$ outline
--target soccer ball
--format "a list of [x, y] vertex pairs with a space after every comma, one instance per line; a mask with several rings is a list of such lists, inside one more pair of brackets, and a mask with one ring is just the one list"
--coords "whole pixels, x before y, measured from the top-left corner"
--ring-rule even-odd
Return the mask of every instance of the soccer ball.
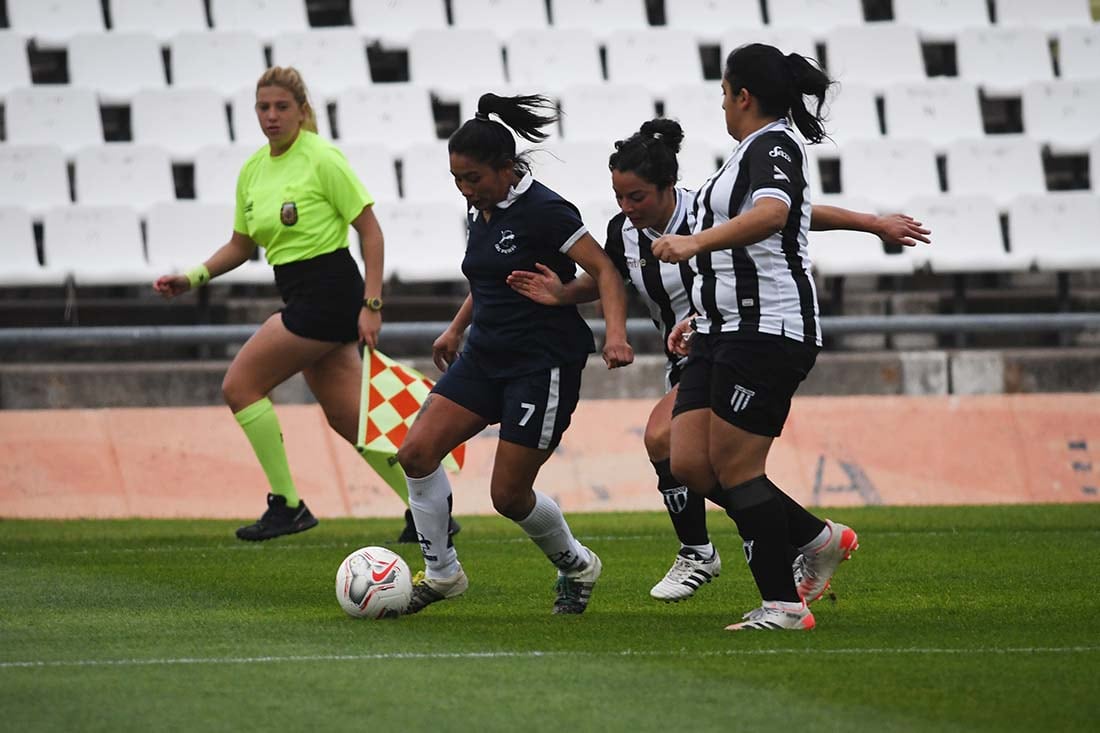
[[337, 571], [335, 583], [336, 596], [343, 610], [353, 617], [374, 619], [395, 617], [401, 614], [409, 604], [412, 593], [411, 573], [407, 564], [399, 555], [384, 547], [371, 546], [358, 549], [346, 557]]

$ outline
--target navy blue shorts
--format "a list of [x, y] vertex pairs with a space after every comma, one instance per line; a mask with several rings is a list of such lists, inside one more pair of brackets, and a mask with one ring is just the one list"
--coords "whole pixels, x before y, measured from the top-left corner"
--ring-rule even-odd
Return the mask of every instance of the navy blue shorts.
[[577, 405], [584, 362], [558, 366], [537, 372], [514, 377], [496, 378], [487, 376], [472, 358], [460, 355], [435, 385], [432, 391], [477, 414], [490, 424], [500, 423], [499, 434], [501, 440], [539, 450], [554, 450], [571, 422], [571, 416]]
[[711, 335], [697, 333], [692, 337], [690, 354], [681, 371], [678, 392], [673, 411], [674, 416], [690, 410], [708, 408], [728, 423], [754, 434], [778, 438], [788, 415], [793, 395], [814, 365], [819, 348], [782, 336], [759, 334], [722, 333]]

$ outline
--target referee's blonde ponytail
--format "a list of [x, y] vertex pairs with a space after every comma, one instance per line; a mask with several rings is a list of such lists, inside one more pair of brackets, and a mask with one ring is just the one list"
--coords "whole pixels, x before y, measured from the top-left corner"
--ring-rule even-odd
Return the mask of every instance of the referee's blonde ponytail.
[[282, 67], [276, 66], [268, 69], [263, 73], [257, 82], [256, 86], [257, 92], [261, 87], [276, 86], [289, 92], [302, 110], [304, 117], [301, 127], [311, 132], [317, 133], [318, 129], [315, 111], [309, 100], [308, 90], [299, 72], [293, 66]]
[[[814, 62], [796, 53], [784, 55], [777, 48], [764, 44], [747, 44], [736, 49], [727, 56], [724, 78], [733, 92], [745, 88], [758, 101], [762, 114], [778, 117], [790, 114], [792, 121], [808, 142], [818, 143], [827, 137], [821, 112], [827, 91], [834, 82]], [[805, 100], [807, 96], [815, 98], [818, 102], [812, 112], [806, 107]]]

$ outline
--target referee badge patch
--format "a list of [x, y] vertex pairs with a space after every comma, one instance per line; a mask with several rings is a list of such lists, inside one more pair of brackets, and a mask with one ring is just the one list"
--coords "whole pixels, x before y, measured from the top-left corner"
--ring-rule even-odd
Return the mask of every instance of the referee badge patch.
[[733, 412], [739, 412], [745, 409], [756, 392], [747, 389], [739, 385], [735, 385], [733, 395], [730, 401], [730, 405]]
[[280, 219], [283, 225], [288, 226], [292, 226], [296, 224], [298, 220], [298, 211], [295, 202], [289, 201], [282, 204], [280, 212]]

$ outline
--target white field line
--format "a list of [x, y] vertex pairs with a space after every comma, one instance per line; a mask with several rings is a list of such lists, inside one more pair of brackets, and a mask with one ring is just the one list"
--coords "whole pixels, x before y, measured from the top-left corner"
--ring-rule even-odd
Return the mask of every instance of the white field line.
[[875, 648], [728, 650], [628, 650], [601, 652], [547, 651], [428, 652], [424, 653], [399, 652], [349, 655], [305, 655], [238, 657], [125, 659], [47, 660], [12, 661], [0, 662], [0, 669], [33, 668], [109, 667], [208, 665], [377, 661], [470, 660], [565, 658], [587, 657], [593, 658], [668, 657], [688, 658], [797, 655], [801, 657], [813, 655], [880, 655], [884, 654], [939, 655], [979, 654], [996, 655], [1030, 655], [1039, 654], [1068, 655], [1100, 652], [1100, 646], [1074, 646], [1070, 647], [984, 647], [962, 648]]

